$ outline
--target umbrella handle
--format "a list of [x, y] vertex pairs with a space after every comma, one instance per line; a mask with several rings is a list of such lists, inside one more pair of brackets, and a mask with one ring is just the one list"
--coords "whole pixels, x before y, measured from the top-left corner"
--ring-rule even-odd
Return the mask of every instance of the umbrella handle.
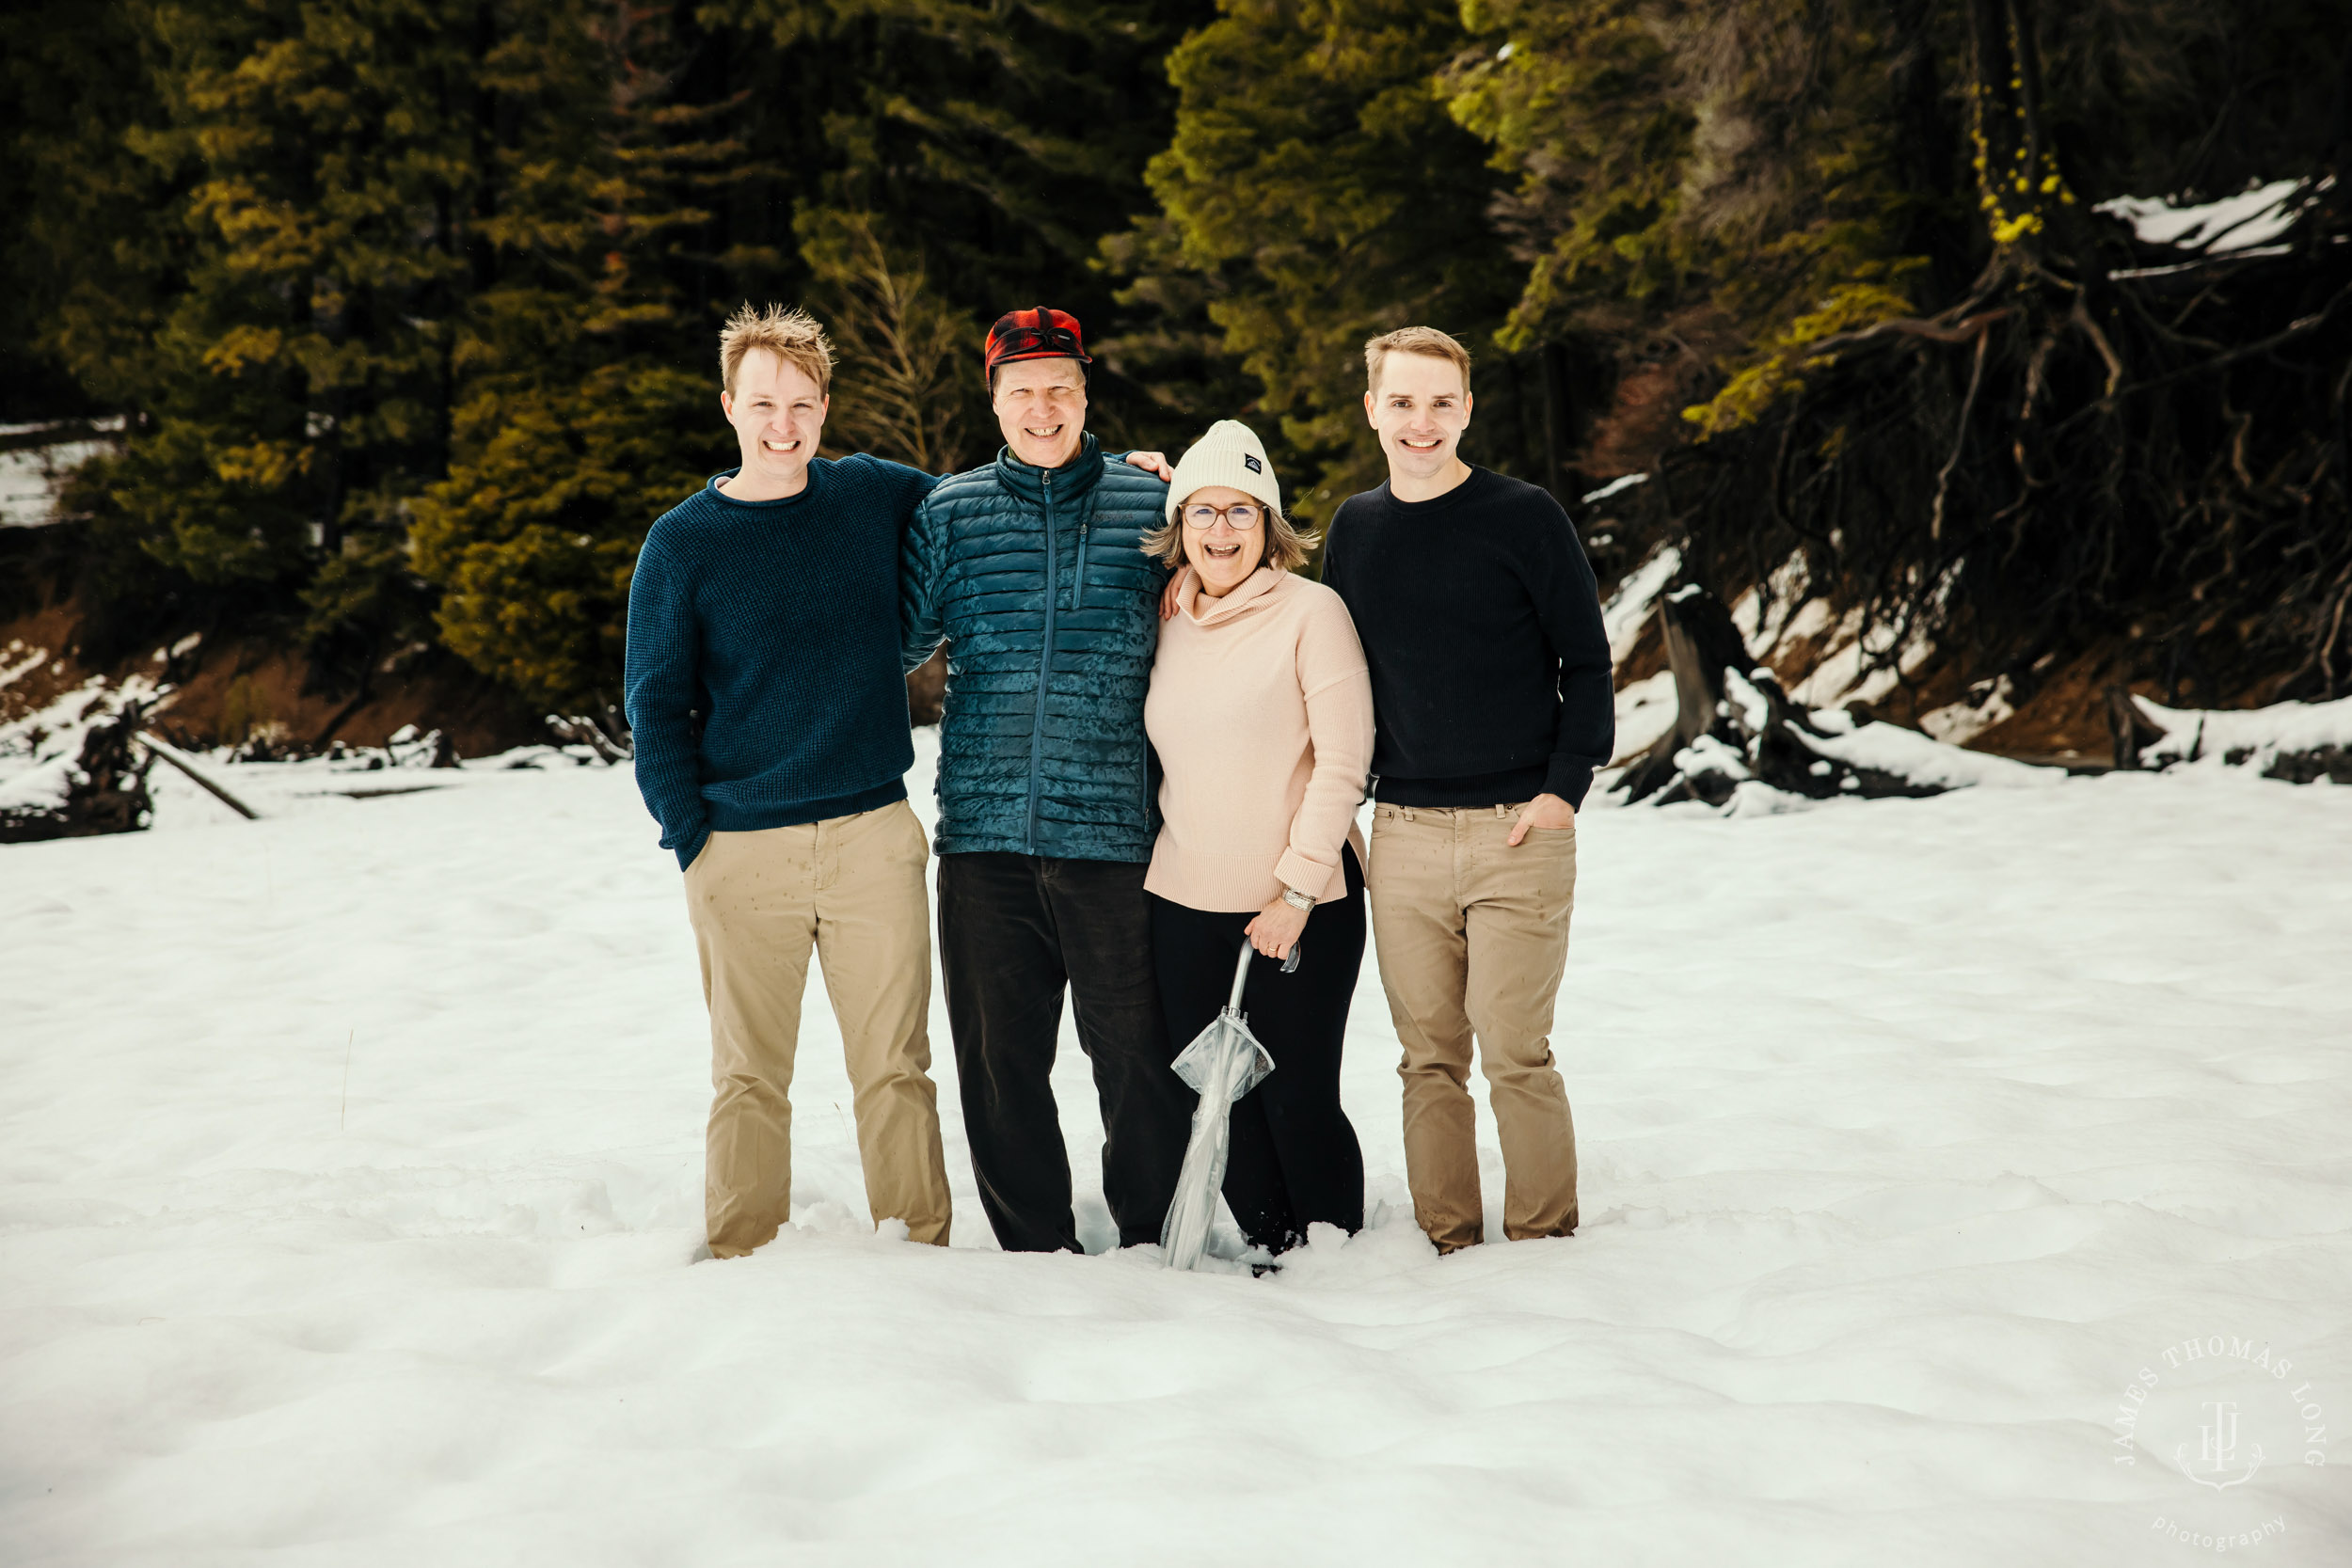
[[[1228, 1009], [1239, 1013], [1244, 996], [1250, 962], [1254, 950], [1252, 945], [1246, 938], [1241, 946]], [[1290, 952], [1283, 961], [1280, 972], [1286, 975], [1296, 972], [1303, 954], [1303, 942], [1294, 942]]]
[[1246, 938], [1241, 944], [1228, 1010], [1239, 1012], [1246, 987], [1249, 966], [1253, 952], [1252, 945]]

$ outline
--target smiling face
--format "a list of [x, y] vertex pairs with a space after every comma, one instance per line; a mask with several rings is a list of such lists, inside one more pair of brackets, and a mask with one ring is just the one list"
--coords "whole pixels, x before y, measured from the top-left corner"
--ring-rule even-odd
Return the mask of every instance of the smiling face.
[[770, 349], [754, 348], [744, 353], [732, 392], [723, 392], [722, 406], [738, 435], [741, 456], [741, 473], [726, 486], [727, 493], [742, 499], [767, 499], [797, 494], [806, 483], [808, 461], [817, 454], [830, 401], [806, 372]]
[[[1248, 578], [1263, 560], [1267, 536], [1263, 502], [1239, 489], [1213, 485], [1197, 488], [1178, 508], [1186, 560], [1201, 579], [1204, 592], [1217, 598]], [[1237, 531], [1229, 519], [1221, 516], [1207, 530], [1192, 527], [1187, 515], [1196, 507], [1224, 509], [1239, 505], [1255, 508], [1259, 515], [1255, 527]]]
[[1426, 354], [1391, 352], [1382, 362], [1378, 386], [1365, 395], [1365, 408], [1390, 465], [1393, 490], [1403, 499], [1416, 499], [1406, 492], [1434, 486], [1440, 493], [1468, 474], [1456, 451], [1470, 417], [1472, 403], [1462, 371], [1449, 359]]
[[1021, 462], [1041, 468], [1058, 468], [1075, 456], [1081, 445], [1087, 404], [1082, 369], [1076, 360], [1066, 357], [1016, 360], [996, 369], [993, 404], [1007, 445]]

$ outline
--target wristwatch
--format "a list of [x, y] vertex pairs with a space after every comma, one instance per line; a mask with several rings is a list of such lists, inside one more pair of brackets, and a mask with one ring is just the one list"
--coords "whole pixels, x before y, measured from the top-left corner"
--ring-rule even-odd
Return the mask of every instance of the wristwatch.
[[1295, 888], [1285, 887], [1281, 896], [1284, 902], [1296, 909], [1310, 911], [1315, 907], [1317, 900], [1312, 896]]

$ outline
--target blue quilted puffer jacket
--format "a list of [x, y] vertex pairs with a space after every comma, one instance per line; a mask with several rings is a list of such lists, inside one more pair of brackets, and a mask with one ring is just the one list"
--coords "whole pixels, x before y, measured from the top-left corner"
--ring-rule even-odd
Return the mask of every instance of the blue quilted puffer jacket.
[[1142, 711], [1158, 636], [1157, 598], [1167, 574], [1138, 547], [1141, 535], [1162, 523], [1166, 484], [1121, 461], [1106, 459], [1089, 435], [1078, 455], [1062, 468], [1040, 470], [1002, 451], [993, 465], [946, 478], [921, 502], [904, 544], [900, 578], [904, 661], [911, 671], [946, 641], [949, 669], [938, 777], [937, 852], [1008, 851], [1047, 857], [1148, 863], [1158, 825]]

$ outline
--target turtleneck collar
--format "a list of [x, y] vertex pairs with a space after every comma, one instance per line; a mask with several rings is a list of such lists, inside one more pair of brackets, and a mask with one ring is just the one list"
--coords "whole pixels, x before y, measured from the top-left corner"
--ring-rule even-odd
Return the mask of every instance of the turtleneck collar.
[[1196, 625], [1206, 626], [1236, 617], [1262, 601], [1290, 575], [1263, 565], [1224, 595], [1212, 597], [1204, 592], [1196, 571], [1180, 606], [1182, 613]]

